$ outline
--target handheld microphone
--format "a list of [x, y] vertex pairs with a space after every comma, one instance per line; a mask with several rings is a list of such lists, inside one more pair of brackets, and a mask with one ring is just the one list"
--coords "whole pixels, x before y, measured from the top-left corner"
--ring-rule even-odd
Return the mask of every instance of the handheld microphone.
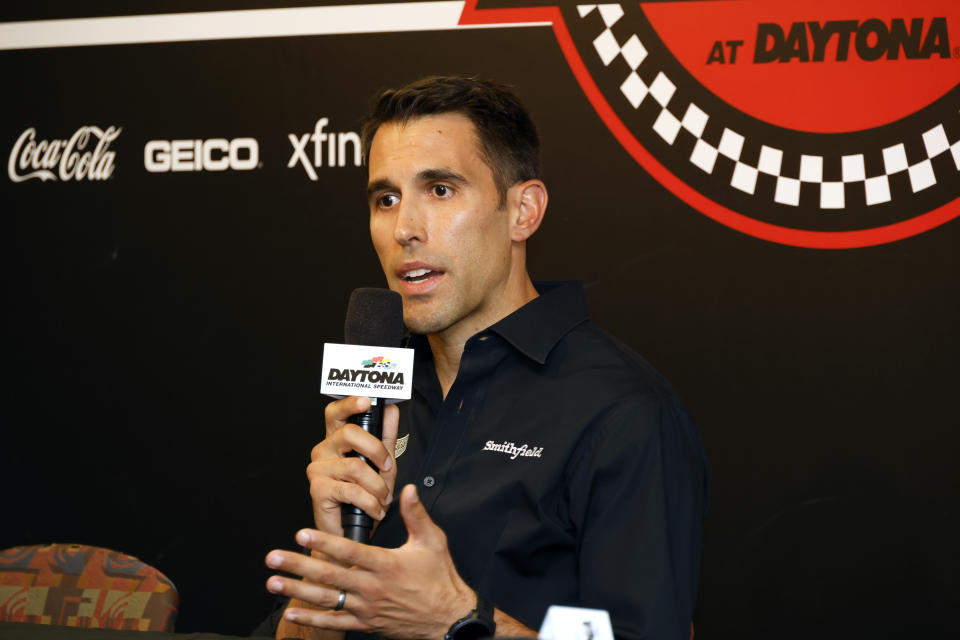
[[[346, 344], [373, 347], [399, 347], [403, 336], [402, 297], [397, 293], [388, 289], [370, 288], [358, 288], [352, 292], [348, 305], [345, 321], [344, 335]], [[346, 539], [367, 543], [373, 527], [373, 519], [360, 509], [350, 504], [342, 504], [341, 509], [342, 525]], [[370, 394], [371, 406], [368, 411], [349, 417], [348, 422], [355, 424], [378, 439], [382, 438], [385, 398]], [[349, 455], [359, 457], [377, 471], [377, 466], [365, 457], [352, 451]]]

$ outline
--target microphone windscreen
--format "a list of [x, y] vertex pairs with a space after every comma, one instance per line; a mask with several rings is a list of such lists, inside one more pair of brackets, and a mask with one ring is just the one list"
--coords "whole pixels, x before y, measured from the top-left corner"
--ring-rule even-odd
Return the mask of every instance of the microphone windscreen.
[[346, 344], [365, 345], [387, 347], [400, 347], [404, 331], [402, 307], [402, 297], [398, 293], [388, 289], [366, 287], [355, 289], [350, 296], [345, 319], [344, 335]]

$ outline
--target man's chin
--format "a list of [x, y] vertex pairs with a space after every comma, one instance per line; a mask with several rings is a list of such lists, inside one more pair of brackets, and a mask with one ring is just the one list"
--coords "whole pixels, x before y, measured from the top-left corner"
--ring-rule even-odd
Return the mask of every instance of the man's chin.
[[444, 318], [429, 314], [410, 314], [404, 313], [404, 322], [408, 330], [412, 333], [425, 335], [439, 333], [446, 329], [451, 324]]

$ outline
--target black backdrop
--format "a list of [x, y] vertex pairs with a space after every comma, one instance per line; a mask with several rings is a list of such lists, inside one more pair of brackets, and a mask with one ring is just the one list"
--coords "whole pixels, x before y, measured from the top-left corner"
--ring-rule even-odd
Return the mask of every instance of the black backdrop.
[[[551, 202], [545, 223], [530, 245], [531, 271], [536, 279], [584, 279], [595, 320], [650, 359], [683, 393], [705, 439], [714, 484], [696, 619], [698, 637], [947, 637], [960, 602], [956, 385], [960, 223], [954, 222], [900, 242], [849, 251], [810, 250], [771, 244], [718, 225], [679, 201], [640, 169], [598, 118], [566, 65], [550, 29], [534, 27], [0, 51], [5, 110], [0, 139], [8, 150], [26, 127], [36, 127], [38, 139], [67, 138], [79, 125], [119, 126], [114, 176], [107, 182], [0, 182], [3, 299], [3, 502], [0, 547], [51, 541], [82, 542], [117, 548], [157, 566], [177, 583], [182, 601], [178, 630], [247, 633], [270, 608], [263, 557], [270, 548], [293, 545], [292, 534], [311, 519], [304, 472], [310, 449], [322, 435], [322, 405], [316, 380], [323, 342], [340, 340], [346, 299], [353, 287], [383, 283], [367, 234], [363, 167], [318, 167], [319, 181], [287, 165], [292, 149], [286, 134], [311, 132], [318, 117], [329, 117], [328, 131], [353, 131], [371, 93], [431, 73], [479, 74], [513, 84], [538, 121]], [[262, 165], [251, 171], [148, 174], [141, 159], [147, 139], [255, 137]], [[125, 3], [88, 3], [88, 7], [3, 7], [3, 21], [131, 12]], [[135, 8], [147, 12], [184, 8], [169, 4]]]

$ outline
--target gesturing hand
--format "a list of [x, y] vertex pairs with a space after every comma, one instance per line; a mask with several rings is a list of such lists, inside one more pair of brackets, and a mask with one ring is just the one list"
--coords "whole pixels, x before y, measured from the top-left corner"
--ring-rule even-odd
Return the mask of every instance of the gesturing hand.
[[[358, 630], [396, 638], [420, 638], [434, 640], [443, 636], [452, 623], [475, 607], [476, 595], [457, 573], [447, 545], [446, 535], [430, 518], [413, 485], [407, 485], [401, 493], [399, 508], [409, 536], [405, 545], [396, 549], [387, 549], [361, 544], [317, 530], [301, 530], [297, 535], [297, 542], [315, 552], [312, 556], [277, 550], [267, 555], [267, 565], [304, 577], [302, 581], [272, 575], [267, 583], [268, 589], [329, 610], [287, 608], [285, 618], [298, 624], [337, 630]], [[346, 594], [342, 610], [333, 612], [342, 588]]]

